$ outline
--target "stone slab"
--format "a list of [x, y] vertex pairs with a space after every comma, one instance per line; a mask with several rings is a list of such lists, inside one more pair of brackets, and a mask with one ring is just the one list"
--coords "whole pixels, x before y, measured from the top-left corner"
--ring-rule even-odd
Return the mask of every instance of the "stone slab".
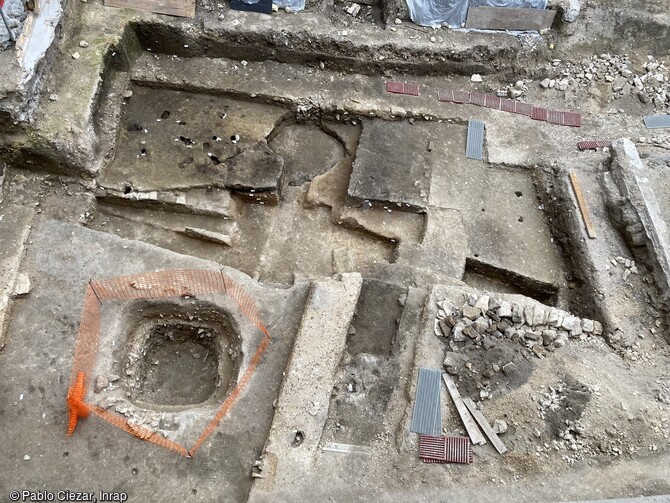
[[531, 172], [517, 169], [491, 168], [479, 162], [465, 158], [465, 131], [463, 127], [451, 126], [454, 132], [441, 155], [452, 160], [432, 172], [431, 187], [431, 205], [443, 208], [451, 208], [461, 212], [469, 246], [468, 259], [530, 280], [544, 285], [550, 289], [561, 280], [562, 265], [535, 191]]
[[363, 123], [363, 129], [349, 186], [348, 195], [358, 200], [365, 200], [387, 202], [401, 205], [403, 209], [423, 210], [427, 207], [430, 187], [430, 174], [433, 164], [441, 161], [428, 148], [429, 141], [436, 141], [440, 134], [440, 124], [428, 122], [416, 122], [413, 126], [405, 121], [368, 120]]
[[242, 195], [251, 202], [262, 201], [267, 201], [274, 204], [278, 203], [281, 195], [282, 180], [284, 169], [284, 160], [271, 149], [270, 149], [264, 140], [246, 149], [231, 159], [228, 164], [228, 170], [225, 183], [226, 187]]
[[317, 176], [325, 173], [344, 157], [345, 153], [343, 144], [337, 139], [327, 133], [319, 127], [312, 125], [291, 125], [282, 129], [269, 143], [271, 149], [284, 159], [284, 171], [286, 183], [293, 186], [298, 186], [313, 179]]
[[[267, 148], [259, 145], [289, 113], [285, 108], [252, 102], [243, 102], [217, 96], [133, 86], [133, 94], [124, 106], [114, 159], [105, 169], [99, 185], [121, 191], [128, 185], [139, 191], [166, 190], [213, 186], [222, 188], [226, 185], [244, 190], [257, 187], [260, 191], [277, 184], [277, 173], [281, 171], [274, 160], [262, 171], [260, 180], [251, 176], [248, 165], [259, 160], [258, 156], [265, 153]], [[227, 179], [229, 166], [234, 173]]]
[[430, 207], [426, 213], [420, 243], [401, 242], [396, 251], [396, 262], [410, 267], [420, 282], [427, 285], [432, 283], [448, 281], [448, 278], [461, 278], [464, 274], [466, 262], [469, 250], [467, 230], [464, 225], [461, 212], [451, 209], [436, 208]]

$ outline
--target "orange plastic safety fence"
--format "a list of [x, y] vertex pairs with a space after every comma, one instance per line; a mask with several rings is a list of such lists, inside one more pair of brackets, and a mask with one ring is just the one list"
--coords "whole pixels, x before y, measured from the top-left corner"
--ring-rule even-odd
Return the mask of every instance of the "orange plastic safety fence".
[[218, 426], [227, 413], [234, 404], [251, 378], [260, 360], [270, 341], [269, 337], [264, 337], [254, 355], [248, 367], [239, 382], [231, 392], [217, 412], [213, 420], [208, 424], [203, 433], [198, 439], [194, 445], [189, 451], [190, 455], [194, 456], [196, 452], [204, 441]]
[[[137, 437], [191, 458], [204, 441], [216, 428], [236, 401], [251, 378], [270, 341], [270, 335], [261, 318], [259, 310], [254, 301], [244, 289], [220, 271], [202, 270], [175, 270], [151, 272], [107, 280], [91, 281], [86, 289], [83, 310], [76, 344], [68, 400], [69, 413], [68, 434], [72, 434], [80, 417], [86, 417], [92, 412], [109, 423]], [[85, 403], [85, 391], [97, 358], [100, 324], [100, 305], [105, 301], [181, 297], [226, 292], [238, 305], [241, 311], [264, 335], [243, 376], [230, 393], [192, 448], [188, 450], [143, 426], [130, 423], [123, 417], [94, 405]]]

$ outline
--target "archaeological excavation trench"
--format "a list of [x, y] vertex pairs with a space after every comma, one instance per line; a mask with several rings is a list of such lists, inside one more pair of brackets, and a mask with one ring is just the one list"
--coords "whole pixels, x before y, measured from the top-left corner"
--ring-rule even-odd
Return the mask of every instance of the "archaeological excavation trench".
[[[618, 14], [601, 2], [585, 6], [575, 24], [560, 19], [568, 4], [550, 5], [558, 14], [550, 31], [508, 34], [415, 26], [398, 2], [372, 3], [356, 15], [323, 1], [308, 2], [306, 12], [257, 15], [198, 0], [195, 19], [136, 13], [91, 1], [62, 3], [68, 20], [34, 75], [12, 90], [0, 89], [0, 236], [2, 290], [0, 422], [8, 432], [5, 460], [0, 461], [0, 488], [13, 490], [15, 483], [55, 490], [59, 480], [69, 480], [81, 491], [116, 490], [140, 501], [355, 501], [375, 495], [381, 500], [573, 501], [670, 494], [670, 339], [668, 333], [667, 188], [670, 140], [663, 130], [647, 130], [641, 117], [668, 111], [667, 15], [627, 1]], [[578, 142], [598, 140], [606, 147], [577, 149]], [[28, 28], [39, 14], [27, 13]]]

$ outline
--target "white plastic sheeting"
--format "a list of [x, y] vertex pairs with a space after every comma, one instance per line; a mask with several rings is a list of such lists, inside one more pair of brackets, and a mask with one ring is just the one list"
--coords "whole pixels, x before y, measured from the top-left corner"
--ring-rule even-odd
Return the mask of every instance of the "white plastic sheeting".
[[288, 8], [294, 11], [302, 11], [305, 7], [305, 0], [273, 0], [273, 3], [283, 8], [289, 7]]
[[467, 13], [469, 7], [481, 7], [485, 6], [494, 7], [528, 8], [545, 9], [547, 6], [547, 0], [406, 0], [408, 7], [411, 20], [418, 25], [427, 26], [439, 25], [445, 23], [452, 27], [460, 27], [466, 21]]
[[[27, 15], [23, 0], [6, 0], [4, 3], [3, 12], [11, 30], [16, 38], [18, 37], [21, 31], [25, 19]], [[0, 18], [0, 50], [9, 47], [10, 37], [4, 22]]]

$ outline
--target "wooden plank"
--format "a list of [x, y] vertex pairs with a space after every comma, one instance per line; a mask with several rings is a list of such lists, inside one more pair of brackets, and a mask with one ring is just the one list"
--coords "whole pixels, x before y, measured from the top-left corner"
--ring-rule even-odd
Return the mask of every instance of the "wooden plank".
[[184, 17], [195, 17], [196, 0], [104, 0], [104, 5], [107, 6], [121, 8], [128, 8], [161, 14]]
[[497, 7], [469, 7], [466, 22], [466, 28], [501, 30], [518, 30], [522, 31], [531, 30], [539, 31], [551, 28], [556, 12], [556, 10]]
[[576, 197], [578, 204], [586, 229], [588, 237], [592, 239], [596, 238], [595, 230], [588, 211], [582, 190], [576, 175], [573, 171], [569, 174], [572, 187]]
[[495, 432], [494, 432], [484, 416], [476, 407], [474, 402], [468, 397], [463, 400], [468, 409], [472, 414], [479, 425], [491, 441], [491, 442], [499, 453], [500, 454], [504, 454], [507, 450], [507, 449]]
[[482, 445], [486, 443], [486, 440], [480, 431], [467, 409], [453, 380], [445, 374], [442, 374], [443, 380], [455, 405], [460, 417], [473, 444], [477, 444]]

